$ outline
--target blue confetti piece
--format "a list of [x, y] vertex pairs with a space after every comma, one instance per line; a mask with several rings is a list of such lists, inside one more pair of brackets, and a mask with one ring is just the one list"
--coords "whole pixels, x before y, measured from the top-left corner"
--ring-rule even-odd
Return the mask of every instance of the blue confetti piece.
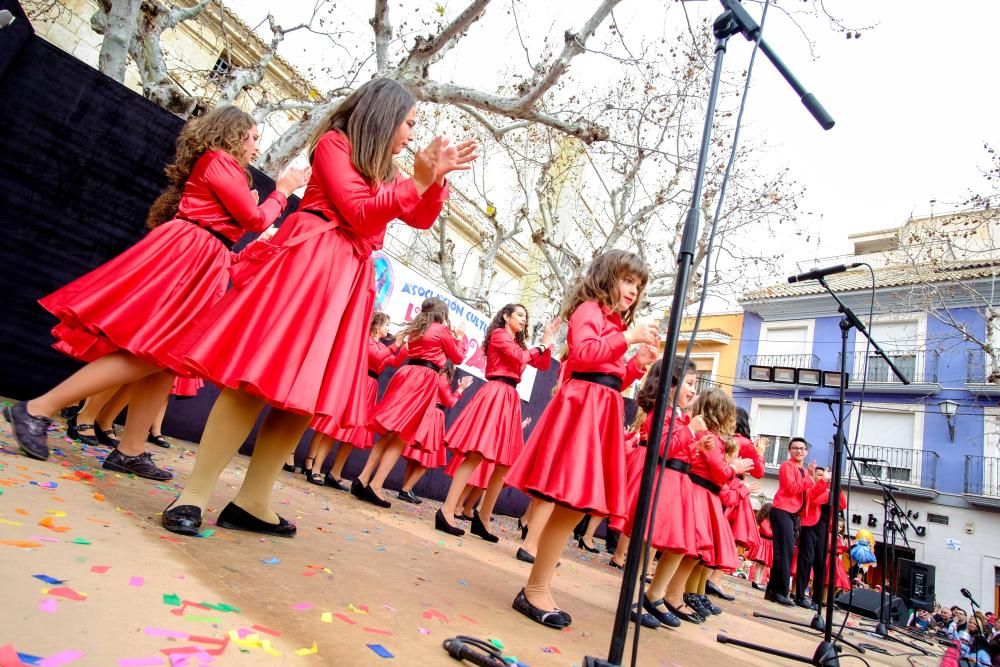
[[459, 579], [457, 583], [463, 586], [468, 586], [468, 583], [463, 579]]
[[61, 580], [42, 574], [34, 574], [33, 577], [42, 581], [49, 584], [61, 584], [65, 583], [65, 580]]
[[383, 658], [394, 658], [394, 655], [390, 652], [383, 646], [380, 644], [367, 644], [367, 647], [379, 656]]
[[17, 652], [17, 655], [21, 662], [30, 665], [35, 665], [39, 663], [42, 659], [40, 656], [36, 656], [24, 653]]
[[279, 564], [281, 563], [280, 559], [276, 558], [277, 557], [273, 557], [271, 558], [262, 560], [261, 562], [268, 565], [274, 565]]

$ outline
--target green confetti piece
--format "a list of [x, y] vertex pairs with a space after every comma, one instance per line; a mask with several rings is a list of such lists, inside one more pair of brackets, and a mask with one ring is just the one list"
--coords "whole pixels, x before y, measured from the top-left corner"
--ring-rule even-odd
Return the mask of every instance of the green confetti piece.
[[215, 534], [216, 530], [214, 529], [206, 529], [202, 531], [196, 535], [201, 538], [206, 538], [210, 537]]
[[85, 545], [90, 545], [93, 543], [92, 542], [84, 538], [80, 537], [77, 537], [72, 540], [73, 545], [74, 544]]
[[507, 656], [503, 657], [504, 662], [505, 662], [509, 664], [516, 664], [519, 662], [516, 656]]
[[239, 613], [241, 609], [226, 603], [218, 603], [217, 608], [218, 610], [226, 612], [232, 612]]
[[176, 594], [163, 594], [163, 603], [170, 606], [181, 606], [182, 603], [180, 597]]
[[183, 616], [183, 618], [190, 621], [202, 623], [217, 624], [221, 623], [221, 618], [219, 617], [208, 616], [198, 615], [189, 615], [191, 614]]
[[496, 648], [502, 651], [505, 647], [503, 643], [499, 639], [491, 638], [487, 641]]

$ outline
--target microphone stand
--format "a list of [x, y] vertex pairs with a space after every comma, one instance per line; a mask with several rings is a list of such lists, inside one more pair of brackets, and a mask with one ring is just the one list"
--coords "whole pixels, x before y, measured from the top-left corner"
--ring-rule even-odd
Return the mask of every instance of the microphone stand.
[[[685, 303], [700, 225], [704, 179], [710, 151], [712, 130], [724, 58], [729, 38], [740, 33], [749, 41], [756, 41], [760, 49], [799, 96], [802, 103], [824, 129], [831, 129], [835, 122], [814, 96], [807, 92], [767, 43], [760, 36], [761, 28], [737, 0], [720, 0], [725, 10], [713, 23], [713, 33], [716, 39], [714, 68], [706, 108], [706, 112], [691, 198], [691, 205], [686, 216], [678, 252], [672, 303], [669, 313], [661, 377], [668, 378], [672, 376]], [[607, 660], [585, 655], [583, 667], [613, 667], [621, 665], [630, 621], [631, 608], [642, 557], [646, 547], [646, 530], [656, 469], [660, 466], [659, 446], [664, 430], [669, 382], [661, 382], [655, 398], [649, 442], [654, 443], [657, 455], [647, 456], [642, 472], [630, 545], [626, 558]], [[673, 431], [676, 415], [672, 411], [667, 434]]]

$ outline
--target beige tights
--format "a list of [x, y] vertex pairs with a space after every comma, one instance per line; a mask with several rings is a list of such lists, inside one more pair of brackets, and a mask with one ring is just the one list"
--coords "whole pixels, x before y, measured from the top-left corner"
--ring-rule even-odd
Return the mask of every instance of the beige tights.
[[551, 580], [568, 539], [572, 534], [574, 528], [584, 514], [580, 511], [554, 504], [552, 513], [540, 534], [535, 561], [524, 589], [526, 597], [531, 604], [544, 610], [550, 611], [558, 608], [551, 594]]

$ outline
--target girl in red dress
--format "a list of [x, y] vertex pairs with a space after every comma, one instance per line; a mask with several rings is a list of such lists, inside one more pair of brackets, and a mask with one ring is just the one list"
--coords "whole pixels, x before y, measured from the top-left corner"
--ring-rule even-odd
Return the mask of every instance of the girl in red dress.
[[426, 412], [431, 409], [438, 396], [440, 370], [448, 360], [459, 365], [464, 359], [467, 349], [463, 334], [450, 331], [447, 304], [435, 297], [423, 300], [420, 312], [401, 333], [406, 338], [409, 358], [406, 366], [394, 375], [382, 398], [371, 413], [368, 424], [369, 429], [383, 436], [373, 448], [364, 468], [352, 485], [352, 493], [361, 499], [384, 508], [392, 505], [380, 496], [383, 484], [397, 462], [405, 446], [414, 444]]
[[837, 591], [846, 591], [851, 588], [851, 584], [849, 576], [844, 563], [844, 554], [848, 553], [850, 549], [850, 542], [847, 536], [845, 519], [842, 517], [838, 517], [837, 546], [837, 563], [835, 587]]
[[753, 588], [759, 590], [765, 590], [767, 577], [773, 562], [773, 531], [770, 524], [769, 514], [773, 504], [769, 502], [763, 504], [756, 514], [760, 539], [754, 548], [750, 550], [749, 556], [754, 564], [751, 568], [749, 578]]
[[370, 254], [382, 245], [387, 225], [397, 218], [420, 230], [432, 227], [447, 197], [446, 174], [464, 167], [475, 158], [473, 142], [453, 146], [439, 137], [414, 154], [413, 178], [400, 175], [392, 160], [412, 138], [416, 100], [403, 86], [388, 79], [372, 79], [353, 92], [321, 124], [310, 151], [313, 171], [299, 211], [286, 219], [273, 239], [237, 263], [233, 287], [219, 304], [203, 317], [177, 354], [203, 377], [224, 388], [207, 421], [192, 475], [178, 500], [161, 515], [164, 528], [184, 534], [196, 534], [217, 479], [245, 440], [265, 405], [272, 407], [262, 424], [244, 481], [235, 499], [219, 515], [217, 525], [285, 536], [294, 536], [296, 526], [279, 517], [270, 507], [271, 490], [284, 462], [315, 415], [324, 415], [346, 427], [362, 423], [366, 409], [367, 333], [375, 299], [374, 270]]
[[470, 532], [489, 542], [498, 542], [499, 538], [489, 532], [490, 518], [510, 466], [516, 461], [524, 446], [521, 424], [521, 400], [516, 389], [525, 367], [529, 365], [545, 372], [550, 366], [552, 341], [559, 324], [558, 320], [547, 326], [540, 345], [529, 349], [524, 341], [529, 319], [526, 309], [521, 304], [507, 304], [496, 315], [487, 329], [482, 345], [485, 358], [487, 383], [478, 389], [471, 401], [448, 430], [445, 440], [450, 450], [465, 457], [456, 470], [441, 512], [446, 525], [438, 527], [451, 534], [460, 534], [448, 519], [454, 516], [463, 489], [476, 468], [481, 465], [492, 465], [493, 469], [479, 510], [473, 510]]
[[124, 436], [104, 462], [104, 468], [159, 480], [172, 479], [172, 474], [155, 466], [144, 446], [154, 418], [170, 390], [178, 365], [170, 352], [196, 319], [219, 301], [228, 286], [232, 244], [248, 231], [261, 232], [281, 214], [287, 203], [286, 197], [306, 181], [307, 171], [291, 169], [278, 179], [276, 190], [258, 206], [246, 168], [257, 152], [258, 133], [251, 116], [234, 107], [221, 107], [187, 123], [178, 136], [175, 160], [165, 169], [171, 185], [152, 205], [147, 223], [153, 229], [139, 242], [115, 258], [40, 300], [41, 305], [60, 320], [52, 332], [60, 338], [55, 347], [88, 364], [58, 385], [42, 395], [4, 409], [21, 449], [30, 457], [43, 460], [49, 456], [45, 428], [59, 409], [117, 386], [135, 383]]
[[415, 434], [413, 443], [404, 448], [402, 455], [407, 461], [403, 484], [398, 494], [400, 499], [413, 504], [421, 504], [422, 500], [411, 491], [429, 469], [444, 466], [447, 462], [447, 449], [444, 444], [445, 422], [445, 410], [455, 405], [472, 382], [472, 376], [462, 377], [455, 392], [451, 391], [451, 381], [455, 372], [455, 365], [449, 361], [439, 373], [437, 400], [425, 413]]
[[[367, 427], [367, 416], [364, 424], [349, 428], [341, 428], [328, 417], [319, 416], [309, 425], [315, 432], [303, 466], [306, 477], [313, 484], [330, 486], [339, 490], [348, 490], [342, 481], [343, 468], [353, 449], [371, 449], [373, 445], [372, 433]], [[372, 316], [367, 344], [367, 377], [363, 379], [366, 404], [366, 416], [374, 409], [377, 401], [379, 375], [387, 366], [398, 367], [406, 358], [406, 347], [397, 343], [387, 346], [380, 341], [388, 334], [389, 316], [382, 312], [375, 312]], [[335, 441], [341, 443], [332, 466], [325, 476], [320, 471], [329, 454]]]
[[[629, 329], [648, 277], [648, 268], [638, 255], [615, 249], [597, 257], [579, 282], [570, 290], [562, 314], [569, 324], [567, 364], [571, 372], [545, 410], [520, 457], [508, 473], [507, 483], [526, 492], [556, 504], [540, 535], [538, 551], [527, 583], [515, 598], [513, 607], [533, 620], [549, 627], [564, 628], [572, 622], [568, 614], [559, 610], [551, 595], [551, 579], [567, 540], [585, 512], [620, 518], [628, 511], [625, 490], [624, 402], [620, 392], [644, 374], [646, 366], [655, 359], [658, 338], [656, 325], [638, 324]], [[623, 356], [631, 344], [641, 344], [640, 350], [626, 365]]]

